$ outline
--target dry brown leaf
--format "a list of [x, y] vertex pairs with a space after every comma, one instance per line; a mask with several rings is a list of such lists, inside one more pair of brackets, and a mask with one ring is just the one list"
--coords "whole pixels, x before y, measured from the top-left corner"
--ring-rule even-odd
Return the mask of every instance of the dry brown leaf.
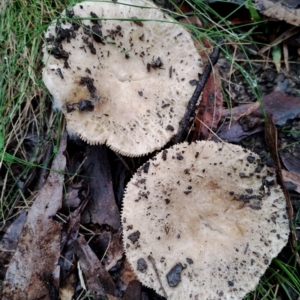
[[255, 8], [260, 12], [260, 13], [272, 18], [275, 18], [279, 20], [283, 20], [290, 24], [292, 24], [296, 26], [300, 26], [300, 9], [298, 6], [300, 1], [296, 0], [286, 0], [282, 1], [270, 0], [253, 0]]
[[294, 190], [297, 191], [299, 194], [300, 192], [300, 176], [299, 174], [295, 174], [295, 173], [284, 170], [282, 170], [283, 180], [286, 182], [290, 182], [296, 185], [297, 188]]
[[3, 280], [8, 266], [10, 261], [14, 254], [24, 223], [26, 219], [27, 212], [23, 211], [14, 221], [8, 228], [2, 239], [1, 243], [0, 244], [0, 280]]
[[295, 156], [292, 154], [288, 152], [280, 152], [280, 157], [286, 169], [291, 172], [298, 174], [300, 174], [300, 158]]
[[129, 283], [122, 299], [125, 300], [140, 300], [141, 298], [141, 284], [138, 280], [134, 280]]
[[[223, 99], [222, 90], [221, 92], [220, 76], [218, 66], [214, 66], [214, 71], [215, 72], [211, 73], [203, 90], [202, 99], [198, 107], [198, 111], [197, 115], [195, 119], [195, 126], [196, 126], [193, 140], [197, 140], [201, 139], [208, 140], [211, 134], [208, 128], [215, 129], [221, 118], [222, 113]], [[206, 126], [202, 126], [204, 122]]]
[[76, 290], [76, 286], [78, 278], [77, 273], [77, 260], [75, 259], [69, 271], [69, 272], [65, 278], [62, 282], [59, 288], [59, 296], [60, 300], [72, 300]]
[[126, 289], [130, 282], [134, 280], [138, 280], [138, 278], [135, 274], [129, 262], [128, 262], [127, 258], [125, 258], [123, 268], [122, 273], [120, 278], [123, 283], [126, 287], [123, 289]]
[[[240, 108], [235, 110], [239, 114], [236, 116], [234, 115], [232, 120], [222, 125], [218, 132], [218, 136], [223, 140], [230, 142], [237, 142], [257, 132], [264, 130], [264, 115], [262, 109], [263, 108], [266, 114], [272, 114], [276, 125], [284, 125], [288, 119], [293, 119], [300, 111], [300, 98], [290, 96], [278, 91], [263, 97], [261, 105], [256, 109], [252, 110], [250, 104], [243, 105], [244, 108]], [[252, 111], [248, 114], [242, 114], [247, 112], [247, 110]], [[233, 119], [238, 118], [237, 122]]]
[[77, 239], [80, 224], [79, 224], [81, 216], [82, 211], [84, 210], [88, 202], [88, 196], [86, 196], [86, 198], [80, 205], [80, 206], [69, 215], [66, 223], [64, 223], [61, 240], [61, 251], [63, 251], [65, 246], [68, 244], [69, 245], [75, 240]]
[[119, 212], [116, 203], [112, 184], [111, 171], [108, 158], [107, 147], [103, 145], [99, 146], [87, 146], [87, 157], [84, 163], [85, 173], [84, 172], [86, 186], [89, 186], [91, 199], [82, 215], [82, 222], [85, 224], [90, 223], [102, 225], [106, 224], [117, 230], [120, 226], [120, 221]]
[[66, 149], [67, 137], [65, 133], [62, 138], [59, 150], [52, 164], [51, 171], [44, 186], [39, 193], [29, 212], [21, 234], [17, 248], [6, 273], [5, 280], [3, 284], [2, 299], [28, 299], [32, 300], [37, 299], [50, 299], [49, 285], [51, 287], [51, 275], [54, 271], [60, 255], [60, 247], [61, 231], [60, 224], [52, 219], [61, 207], [63, 191], [63, 181], [64, 177], [61, 172], [64, 171], [66, 164], [66, 159], [63, 153]]
[[123, 248], [122, 237], [122, 233], [120, 232], [114, 234], [110, 243], [109, 242], [109, 246], [105, 255], [104, 262], [105, 269], [108, 271], [116, 265], [119, 260], [123, 257], [124, 250]]

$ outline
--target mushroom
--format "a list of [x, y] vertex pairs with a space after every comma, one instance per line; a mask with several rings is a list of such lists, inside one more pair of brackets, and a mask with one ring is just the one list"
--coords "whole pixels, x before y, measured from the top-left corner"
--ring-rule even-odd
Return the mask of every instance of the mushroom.
[[160, 152], [141, 167], [127, 185], [123, 203], [122, 221], [124, 234], [123, 241], [127, 257], [140, 281], [144, 284], [170, 299], [241, 299], [256, 286], [261, 275], [265, 272], [271, 261], [287, 243], [289, 231], [285, 200], [282, 190], [276, 182], [275, 177], [261, 162], [257, 155], [236, 145], [202, 141], [190, 144], [182, 143]]
[[59, 19], [53, 22], [46, 32], [46, 42], [43, 49], [45, 66], [43, 70], [43, 81], [53, 97], [55, 107], [64, 112], [67, 122], [67, 130], [91, 144], [106, 144], [115, 151], [127, 156], [141, 156], [161, 148], [176, 134], [194, 88], [190, 82], [199, 78], [198, 74], [202, 72], [201, 59], [194, 45], [190, 33], [161, 11], [150, 2], [143, 0], [125, 0], [121, 2], [84, 2], [76, 4], [71, 10], [64, 11]]

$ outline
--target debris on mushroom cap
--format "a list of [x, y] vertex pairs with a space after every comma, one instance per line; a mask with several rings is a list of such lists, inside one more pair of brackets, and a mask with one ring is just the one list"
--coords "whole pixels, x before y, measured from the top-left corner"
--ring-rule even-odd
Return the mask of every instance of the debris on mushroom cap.
[[[143, 284], [154, 289], [161, 295], [165, 294], [171, 299], [241, 299], [256, 286], [271, 261], [288, 242], [289, 228], [284, 195], [275, 178], [261, 162], [257, 155], [236, 145], [202, 141], [191, 144], [183, 143], [162, 151], [138, 170], [126, 187], [123, 205], [122, 219], [124, 235], [123, 240], [127, 258]], [[155, 262], [155, 269], [149, 259]], [[158, 275], [162, 284], [159, 283]]]
[[168, 142], [177, 131], [194, 88], [189, 82], [198, 78], [198, 73], [202, 73], [201, 60], [190, 35], [184, 28], [162, 12], [150, 2], [143, 0], [125, 0], [120, 2], [84, 2], [76, 4], [71, 10], [64, 11], [61, 17], [52, 23], [46, 33], [46, 42], [44, 48], [44, 61], [43, 80], [53, 97], [55, 107], [63, 111], [66, 117], [68, 131], [77, 135], [90, 144], [106, 144], [114, 150], [128, 156], [141, 156], [159, 149]]

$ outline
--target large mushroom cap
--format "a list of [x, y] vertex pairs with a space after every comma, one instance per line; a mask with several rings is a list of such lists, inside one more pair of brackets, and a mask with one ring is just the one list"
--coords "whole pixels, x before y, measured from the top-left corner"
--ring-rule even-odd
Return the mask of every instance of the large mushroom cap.
[[[163, 295], [162, 285], [169, 299], [242, 299], [248, 292], [253, 290], [271, 261], [287, 243], [289, 231], [284, 194], [275, 179], [261, 163], [257, 155], [238, 146], [233, 145], [202, 141], [190, 145], [183, 143], [161, 152], [139, 169], [127, 186], [124, 200], [122, 217], [126, 255], [141, 282]], [[153, 266], [154, 260], [157, 272]], [[161, 279], [161, 286], [157, 277]]]
[[116, 151], [129, 156], [140, 156], [161, 148], [175, 135], [194, 89], [189, 81], [197, 79], [202, 70], [200, 57], [188, 32], [151, 3], [144, 0], [126, 0], [118, 2], [84, 2], [76, 4], [72, 9], [65, 11], [59, 19], [51, 24], [46, 33], [46, 44], [44, 48], [44, 61], [43, 80], [53, 97], [56, 107], [62, 110], [66, 117], [68, 130], [91, 144], [106, 144]]

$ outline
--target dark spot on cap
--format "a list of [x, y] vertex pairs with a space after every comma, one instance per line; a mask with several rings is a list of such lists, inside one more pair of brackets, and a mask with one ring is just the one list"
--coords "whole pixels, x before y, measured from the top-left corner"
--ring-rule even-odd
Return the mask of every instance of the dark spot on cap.
[[80, 84], [85, 85], [92, 96], [96, 91], [96, 87], [95, 87], [93, 82], [95, 81], [91, 78], [87, 76], [85, 77], [81, 77], [80, 82]]
[[183, 160], [184, 158], [181, 153], [177, 153], [176, 156], [177, 159], [179, 160]]
[[251, 200], [250, 203], [250, 207], [255, 210], [260, 210], [261, 208], [261, 201], [259, 200]]
[[190, 258], [186, 258], [187, 263], [189, 264], [193, 264], [193, 260]]
[[253, 189], [246, 189], [246, 192], [250, 194], [254, 193], [253, 192]]
[[144, 34], [142, 34], [139, 38], [139, 40], [144, 41]]
[[240, 178], [246, 178], [247, 177], [245, 173], [244, 172], [240, 172], [239, 174]]
[[253, 156], [249, 156], [248, 155], [247, 160], [249, 163], [253, 163], [255, 161], [255, 157]]
[[194, 79], [192, 80], [189, 81], [189, 82], [191, 86], [196, 86], [198, 84], [198, 80]]
[[138, 241], [138, 240], [140, 236], [140, 232], [139, 231], [135, 231], [137, 232], [134, 232], [128, 236], [128, 240], [129, 238], [133, 244]]
[[272, 222], [275, 224], [276, 224], [276, 217], [277, 216], [273, 215], [271, 217]]
[[176, 287], [179, 283], [181, 280], [181, 272], [183, 269], [183, 267], [181, 263], [177, 263], [168, 273], [167, 276], [167, 280], [170, 287]]
[[170, 199], [166, 198], [165, 200], [166, 204], [169, 204], [170, 203]]
[[93, 25], [91, 29], [92, 33], [92, 35], [94, 39], [97, 43], [100, 43], [105, 44], [104, 41], [103, 35], [102, 34], [102, 30], [101, 32], [100, 27], [98, 24], [94, 24], [96, 25]]
[[167, 159], [167, 155], [168, 151], [167, 150], [163, 150], [162, 153], [162, 159], [165, 161]]
[[173, 131], [174, 131], [174, 127], [170, 125], [169, 124], [166, 128], [166, 130]]
[[81, 111], [93, 111], [94, 109], [94, 105], [92, 101], [90, 100], [80, 100], [77, 105], [78, 109]]
[[144, 172], [144, 173], [148, 173], [149, 168], [150, 166], [150, 162], [147, 162], [142, 168]]
[[141, 259], [138, 259], [137, 264], [137, 270], [143, 273], [145, 272], [147, 268], [147, 264], [145, 260], [143, 258], [139, 258]]
[[232, 281], [228, 281], [228, 285], [230, 286], [234, 286], [234, 282]]
[[67, 113], [69, 113], [75, 110], [75, 108], [73, 104], [67, 103], [66, 106]]
[[138, 91], [139, 96], [143, 96], [143, 91]]

